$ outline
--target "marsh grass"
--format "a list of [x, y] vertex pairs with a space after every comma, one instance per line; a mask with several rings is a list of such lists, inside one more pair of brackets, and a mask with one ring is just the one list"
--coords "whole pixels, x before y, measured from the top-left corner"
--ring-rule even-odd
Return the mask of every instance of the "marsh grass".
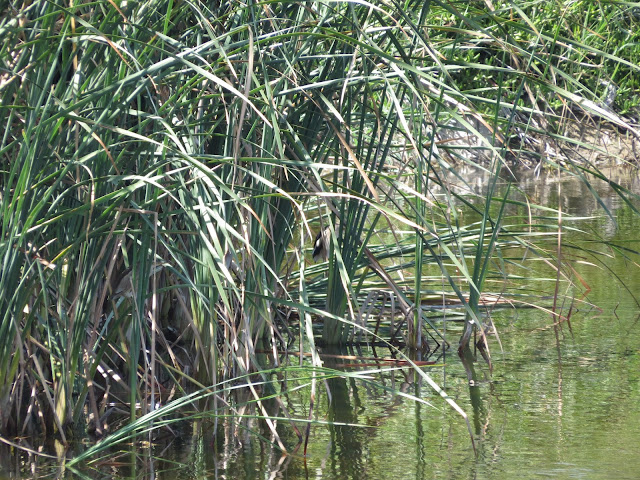
[[[4, 436], [57, 435], [65, 444], [89, 431], [104, 435], [107, 411], [127, 409], [130, 423], [98, 445], [105, 445], [163, 425], [196, 395], [208, 395], [205, 411], [220, 414], [230, 407], [216, 389], [252, 374], [266, 380], [269, 367], [279, 367], [279, 349], [310, 350], [310, 399], [325, 373], [315, 340], [328, 345], [346, 343], [362, 333], [375, 342], [387, 342], [365, 321], [374, 299], [399, 314], [396, 330], [406, 345], [427, 351], [447, 348], [448, 342], [423, 300], [427, 295], [458, 299], [466, 317], [459, 347], [467, 350], [473, 330], [484, 337], [483, 300], [508, 297], [522, 279], [509, 273], [510, 264], [524, 269], [531, 256], [554, 265], [561, 252], [547, 249], [546, 238], [568, 227], [554, 208], [515, 200], [496, 186], [514, 165], [506, 160], [529, 159], [585, 179], [607, 177], [592, 163], [575, 164], [550, 155], [527, 139], [564, 140], [561, 127], [571, 120], [570, 106], [637, 134], [628, 117], [637, 107], [637, 17], [630, 5], [606, 1], [585, 9], [562, 2], [498, 5], [488, 11], [487, 2], [345, 2], [170, 3], [153, 1], [142, 3], [14, 3], [5, 7], [0, 24], [0, 109], [5, 127], [1, 140], [0, 431]], [[332, 230], [328, 262], [312, 266], [308, 244], [324, 225]], [[489, 185], [478, 195], [461, 175], [461, 166], [483, 158]], [[242, 383], [272, 434], [271, 440], [284, 450], [268, 412], [260, 407], [266, 399], [251, 383]], [[621, 115], [600, 99], [611, 82], [618, 84]], [[557, 281], [576, 287], [567, 259], [557, 263]], [[462, 412], [416, 363], [414, 372]], [[619, 185], [612, 184], [627, 203], [638, 200]], [[473, 222], [459, 216], [459, 204], [475, 213]], [[504, 254], [513, 247], [526, 250], [529, 257]], [[322, 334], [315, 337], [313, 321], [322, 319]], [[77, 463], [100, 451], [98, 446], [78, 457]], [[451, 179], [468, 186], [466, 193], [453, 188]], [[487, 280], [498, 289], [485, 292]]]

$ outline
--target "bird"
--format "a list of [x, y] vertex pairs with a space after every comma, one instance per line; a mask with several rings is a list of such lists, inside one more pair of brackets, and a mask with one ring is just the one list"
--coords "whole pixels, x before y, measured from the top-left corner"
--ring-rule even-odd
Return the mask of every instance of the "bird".
[[321, 259], [325, 261], [328, 259], [330, 247], [330, 239], [331, 231], [328, 225], [317, 234], [314, 243], [314, 249], [312, 255], [313, 260], [317, 261]]

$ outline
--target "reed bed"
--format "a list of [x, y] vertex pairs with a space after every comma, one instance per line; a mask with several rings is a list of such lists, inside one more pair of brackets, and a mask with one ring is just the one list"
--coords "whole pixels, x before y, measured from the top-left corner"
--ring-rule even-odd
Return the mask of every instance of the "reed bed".
[[[179, 413], [240, 416], [228, 392], [239, 387], [248, 392], [278, 449], [287, 450], [262, 402], [284, 396], [265, 387], [282, 367], [308, 383], [310, 405], [323, 380], [337, 372], [322, 366], [321, 347], [363, 341], [405, 345], [419, 351], [443, 351], [450, 345], [426, 298], [455, 299], [464, 314], [458, 347], [466, 350], [475, 331], [489, 361], [484, 303], [515, 297], [531, 257], [550, 263], [557, 275], [544, 283], [558, 299], [580, 288], [560, 239], [572, 220], [554, 205], [540, 205], [512, 196], [510, 171], [522, 163], [579, 176], [586, 182], [606, 177], [597, 163], [549, 153], [589, 143], [564, 137], [566, 125], [596, 117], [634, 137], [638, 102], [638, 13], [630, 2], [599, 2], [584, 9], [585, 2], [234, 2], [13, 2], [5, 6], [0, 21], [0, 110], [5, 127], [0, 144], [0, 203], [2, 223], [0, 242], [0, 433], [3, 438], [55, 435], [64, 445], [89, 433], [108, 437], [73, 462], [89, 459], [113, 443], [172, 422]], [[329, 228], [327, 261], [312, 263], [311, 252], [316, 233]], [[479, 193], [461, 173], [465, 165], [479, 166], [488, 176]], [[303, 370], [281, 366], [283, 350], [312, 355]], [[464, 415], [417, 362], [409, 362], [417, 375]], [[637, 206], [637, 197], [613, 182], [622, 199]], [[129, 421], [114, 433], [112, 415]], [[474, 219], [460, 218], [459, 206], [471, 209]], [[567, 317], [554, 303], [554, 323]], [[386, 329], [383, 336], [374, 315], [381, 314]], [[298, 443], [309, 435], [295, 429]], [[608, 101], [615, 83], [618, 100]], [[597, 250], [579, 255], [604, 256]]]

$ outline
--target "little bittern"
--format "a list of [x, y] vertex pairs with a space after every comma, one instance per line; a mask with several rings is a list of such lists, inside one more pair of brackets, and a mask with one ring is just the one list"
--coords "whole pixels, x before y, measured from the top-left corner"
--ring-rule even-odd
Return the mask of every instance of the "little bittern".
[[327, 226], [318, 233], [315, 239], [314, 244], [314, 249], [312, 255], [314, 261], [321, 259], [325, 262], [328, 258], [330, 247], [330, 238], [331, 232], [330, 228]]

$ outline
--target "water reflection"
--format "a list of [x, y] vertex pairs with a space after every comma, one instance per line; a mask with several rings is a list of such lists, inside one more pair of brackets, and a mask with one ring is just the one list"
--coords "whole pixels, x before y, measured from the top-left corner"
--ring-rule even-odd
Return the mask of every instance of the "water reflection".
[[[376, 374], [375, 381], [383, 387], [360, 381], [350, 376], [334, 378], [328, 381], [328, 419], [336, 424], [327, 425], [329, 445], [326, 459], [316, 471], [323, 478], [343, 478], [347, 479], [380, 478], [391, 464], [401, 467], [396, 458], [413, 457], [411, 469], [415, 469], [417, 478], [422, 478], [428, 467], [428, 457], [425, 442], [428, 437], [422, 419], [423, 414], [431, 408], [402, 396], [392, 396], [386, 392], [397, 389], [405, 394], [424, 399], [425, 392], [421, 377], [412, 369], [388, 371], [383, 374]], [[326, 357], [325, 366], [346, 371], [369, 371], [372, 366], [385, 368], [385, 361], [375, 362], [379, 352], [374, 348], [364, 352], [358, 351], [355, 358], [360, 358], [361, 368], [355, 362], [346, 367], [341, 358], [354, 357], [354, 351], [332, 350], [333, 357]], [[410, 418], [414, 428], [402, 428], [403, 433], [414, 431], [411, 442], [399, 442], [395, 434], [398, 423]], [[418, 352], [412, 359], [422, 363], [427, 361]], [[392, 467], [388, 472], [392, 478], [404, 469], [395, 471]], [[315, 462], [312, 454], [307, 462]], [[323, 437], [323, 431], [318, 431], [319, 438]], [[441, 359], [431, 357], [432, 362]], [[390, 460], [389, 455], [395, 456]]]
[[[387, 392], [351, 375], [369, 371], [376, 359], [389, 353], [374, 350], [330, 352], [334, 355], [322, 357], [326, 366], [346, 374], [328, 379], [326, 390], [320, 387], [314, 417], [336, 423], [312, 425], [307, 458], [298, 453], [283, 455], [275, 443], [270, 427], [256, 417], [257, 407], [249, 390], [239, 389], [225, 398], [246, 418], [218, 418], [217, 432], [213, 418], [175, 424], [154, 438], [115, 448], [107, 458], [85, 470], [85, 478], [224, 479], [290, 478], [388, 479], [531, 478], [548, 475], [552, 478], [635, 479], [640, 463], [636, 453], [640, 416], [640, 340], [631, 333], [639, 321], [631, 303], [624, 301], [618, 309], [618, 317], [579, 312], [573, 320], [573, 336], [564, 325], [557, 338], [552, 328], [538, 328], [548, 323], [548, 317], [535, 310], [519, 311], [515, 318], [510, 311], [497, 311], [493, 319], [502, 328], [504, 354], [494, 351], [495, 368], [492, 376], [480, 356], [463, 363], [455, 357], [427, 368], [429, 373], [469, 413], [479, 452], [477, 459], [471, 451], [464, 422], [409, 370], [388, 371], [375, 379], [385, 387], [401, 386], [401, 390], [434, 404], [436, 409]], [[290, 388], [281, 407], [275, 402], [264, 403], [269, 414], [282, 418], [274, 424], [284, 444], [292, 451], [299, 440], [282, 410], [303, 419], [309, 407], [309, 391], [291, 389], [295, 379], [273, 377], [270, 389]], [[54, 478], [60, 471], [34, 456], [18, 455], [0, 447], [0, 462], [13, 479], [27, 476]], [[77, 479], [68, 471], [62, 476]]]
[[472, 408], [471, 416], [475, 435], [481, 436], [484, 432], [486, 412], [484, 409], [480, 386], [480, 382], [476, 371], [475, 364], [477, 359], [473, 354], [471, 350], [465, 350], [460, 359], [468, 380], [469, 390], [469, 397]]
[[[636, 194], [640, 194], [640, 174], [636, 168], [618, 166], [603, 169], [602, 173], [608, 177], [609, 183], [585, 174], [577, 168], [573, 174], [563, 172], [561, 176], [555, 171], [538, 171], [534, 169], [523, 169], [503, 170], [503, 185], [510, 181], [517, 192], [513, 200], [525, 200], [525, 196], [532, 204], [546, 206], [555, 209], [562, 207], [563, 212], [579, 217], [585, 217], [604, 214], [603, 207], [614, 213], [626, 203], [610, 186], [616, 185]], [[490, 172], [485, 169], [469, 165], [463, 165], [456, 169], [456, 175], [443, 174], [444, 184], [461, 194], [485, 198], [491, 178]], [[433, 195], [440, 195], [446, 192], [434, 184], [430, 184]], [[638, 206], [638, 199], [630, 199]], [[466, 183], [460, 180], [466, 178]]]
[[[359, 422], [359, 413], [363, 413], [363, 407], [358, 386], [354, 380], [343, 377], [336, 377], [327, 380], [327, 388], [330, 396], [327, 419], [332, 423], [328, 427], [330, 438], [330, 453], [327, 465], [323, 471], [335, 478], [352, 478], [366, 467], [368, 460], [369, 453], [365, 447], [367, 438], [371, 434], [364, 428], [352, 427]], [[324, 365], [329, 368], [340, 369], [337, 357], [327, 357]], [[347, 355], [347, 351], [331, 350], [330, 353]]]

